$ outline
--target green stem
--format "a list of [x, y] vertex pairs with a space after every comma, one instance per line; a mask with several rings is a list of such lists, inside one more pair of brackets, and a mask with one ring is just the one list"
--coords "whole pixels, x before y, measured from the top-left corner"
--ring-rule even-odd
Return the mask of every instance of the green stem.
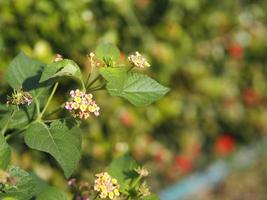
[[87, 86], [86, 89], [88, 90], [90, 86], [91, 86], [101, 77], [100, 74], [94, 78]]
[[12, 138], [22, 133], [26, 130], [28, 126], [24, 128], [19, 130], [16, 132], [14, 132], [14, 133], [7, 136], [6, 137], [7, 142], [8, 141]]
[[86, 91], [86, 87], [84, 81], [82, 79], [80, 80], [82, 87], [83, 91], [85, 92]]
[[60, 111], [64, 108], [65, 103], [62, 103], [62, 104], [52, 111], [45, 115], [46, 118]]
[[5, 124], [1, 131], [1, 134], [4, 135], [7, 129], [9, 124], [15, 113], [15, 110], [12, 110], [11, 114], [8, 119], [8, 120]]
[[126, 71], [129, 72], [136, 66], [132, 66]]
[[87, 91], [90, 92], [101, 90], [105, 88], [106, 83], [102, 84], [98, 86], [92, 88]]
[[142, 176], [140, 174], [139, 176], [135, 181], [134, 183], [133, 181], [132, 188], [136, 188], [135, 187], [142, 178]]
[[90, 71], [87, 77], [86, 82], [85, 84], [88, 85], [89, 80], [91, 76], [91, 72]]
[[40, 120], [47, 109], [53, 97], [58, 86], [58, 82], [56, 82], [49, 97], [47, 102], [44, 108], [38, 117], [38, 120]]
[[37, 98], [34, 98], [36, 106], [37, 114], [38, 117], [40, 114], [40, 106], [39, 102]]

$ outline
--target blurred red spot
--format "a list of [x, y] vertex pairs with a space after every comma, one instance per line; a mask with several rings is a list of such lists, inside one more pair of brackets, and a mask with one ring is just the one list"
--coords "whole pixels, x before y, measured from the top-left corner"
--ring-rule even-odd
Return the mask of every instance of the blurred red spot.
[[193, 167], [192, 159], [190, 157], [182, 155], [178, 155], [180, 156], [176, 156], [175, 161], [176, 168], [181, 172], [183, 173], [187, 173], [191, 171], [192, 171]]
[[232, 137], [227, 135], [224, 135], [218, 138], [217, 139], [215, 143], [215, 149], [216, 153], [220, 154], [221, 155], [225, 155], [230, 153], [234, 150], [235, 146], [235, 142], [233, 138]]
[[163, 161], [163, 154], [160, 150], [160, 152], [157, 152], [154, 156], [154, 160], [158, 163], [164, 162]]
[[257, 93], [253, 88], [249, 88], [247, 89], [243, 92], [243, 96], [244, 100], [247, 105], [255, 105], [259, 103], [260, 101], [260, 97]]
[[121, 114], [119, 118], [120, 118], [121, 123], [126, 127], [131, 127], [133, 124], [133, 120], [134, 122], [132, 115], [130, 113], [126, 112], [125, 112]]
[[229, 54], [232, 58], [237, 59], [241, 59], [243, 57], [244, 51], [243, 47], [240, 47], [242, 46], [238, 43], [232, 43], [229, 45], [228, 52]]

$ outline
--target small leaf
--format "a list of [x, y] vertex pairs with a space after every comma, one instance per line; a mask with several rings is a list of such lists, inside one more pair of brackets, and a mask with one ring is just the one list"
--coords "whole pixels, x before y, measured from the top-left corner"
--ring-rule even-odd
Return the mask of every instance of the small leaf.
[[25, 143], [31, 148], [51, 154], [58, 162], [63, 169], [64, 173], [67, 178], [72, 174], [76, 167], [80, 159], [81, 155], [81, 137], [80, 130], [76, 127], [72, 127], [70, 130], [65, 123], [59, 121], [55, 121], [49, 127], [42, 123], [38, 122], [31, 124], [25, 133]]
[[0, 169], [4, 169], [5, 170], [9, 164], [10, 163], [11, 155], [11, 150], [4, 137], [1, 133], [0, 135]]
[[169, 90], [169, 88], [163, 86], [151, 78], [143, 74], [132, 72], [128, 73], [124, 68], [102, 68], [99, 73], [107, 80], [107, 84], [106, 88], [111, 96], [118, 96], [122, 97], [126, 99], [136, 106], [146, 106], [158, 100], [166, 94]]
[[111, 176], [117, 179], [121, 187], [121, 190], [126, 190], [130, 188], [130, 184], [132, 180], [138, 177], [138, 175], [135, 171], [135, 170], [138, 166], [138, 164], [127, 154], [123, 156], [118, 158], [118, 159], [113, 160], [109, 166], [108, 171]]
[[12, 166], [8, 169], [8, 172], [12, 178], [15, 182], [14, 185], [9, 185], [4, 187], [3, 189], [3, 193], [0, 193], [0, 199], [9, 198], [14, 198], [17, 200], [28, 200], [32, 198], [34, 194], [35, 188], [35, 183], [33, 179], [31, 178], [30, 174], [23, 170], [18, 167]]
[[105, 43], [98, 45], [96, 49], [96, 54], [97, 58], [98, 58], [106, 63], [112, 61], [117, 61], [119, 57], [120, 53], [119, 49], [114, 45], [110, 43]]
[[124, 83], [127, 77], [127, 72], [125, 68], [117, 68], [113, 67], [115, 68], [100, 68], [100, 74], [106, 79], [108, 83], [107, 88], [110, 95], [115, 96], [120, 96], [116, 94], [120, 93], [123, 89]]
[[7, 75], [7, 80], [10, 86], [15, 89], [18, 90], [22, 88], [23, 89], [28, 91], [37, 89], [49, 86], [46, 84], [39, 84], [39, 80], [41, 75], [44, 64], [27, 56], [27, 55], [22, 52], [19, 54], [13, 59], [8, 68]]
[[65, 193], [59, 189], [55, 187], [47, 187], [46, 189], [41, 192], [41, 193], [36, 196], [36, 200], [67, 200], [69, 199], [67, 195], [65, 194], [67, 193]]
[[82, 74], [79, 67], [74, 61], [67, 59], [63, 59], [63, 60], [51, 63], [51, 64], [46, 65], [44, 69], [41, 77], [40, 82], [43, 82], [57, 77], [68, 76], [81, 80], [82, 78]]

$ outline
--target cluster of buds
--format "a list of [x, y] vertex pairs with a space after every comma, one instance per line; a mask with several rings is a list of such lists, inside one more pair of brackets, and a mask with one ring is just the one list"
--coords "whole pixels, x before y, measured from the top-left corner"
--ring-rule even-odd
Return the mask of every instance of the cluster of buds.
[[3, 190], [6, 186], [11, 186], [15, 185], [17, 181], [16, 180], [15, 178], [11, 176], [8, 172], [5, 171], [0, 169], [0, 194], [2, 189]]
[[22, 90], [17, 91], [15, 90], [12, 94], [12, 96], [10, 97], [8, 97], [7, 101], [7, 105], [18, 105], [16, 106], [22, 105], [26, 105], [24, 104], [30, 105], [32, 102], [32, 95], [31, 97], [30, 93], [22, 91]]
[[141, 166], [137, 167], [135, 170], [141, 177], [145, 177], [149, 175], [149, 173], [147, 169], [143, 167], [139, 167]]
[[78, 183], [76, 179], [74, 178], [73, 178], [68, 181], [68, 185], [69, 185], [72, 191], [73, 192], [75, 193], [74, 198], [74, 200], [90, 200], [89, 194], [90, 190], [90, 187], [88, 182], [83, 181]]
[[144, 197], [150, 195], [151, 194], [146, 182], [143, 182], [139, 188], [138, 190], [140, 194]]
[[65, 104], [65, 108], [71, 112], [74, 117], [82, 119], [87, 119], [90, 115], [90, 113], [92, 113], [96, 116], [100, 115], [99, 114], [99, 111], [100, 109], [93, 99], [93, 95], [91, 94], [86, 94], [86, 93], [81, 91], [78, 89], [74, 90], [76, 91], [72, 90], [70, 91], [71, 101], [66, 102]]
[[100, 63], [96, 58], [95, 54], [92, 52], [90, 52], [88, 56], [90, 62], [91, 68], [97, 67], [101, 64]]
[[128, 55], [128, 59], [135, 67], [142, 68], [150, 67], [150, 65], [147, 61], [139, 52], [134, 52], [136, 53], [129, 56]]
[[62, 55], [58, 54], [56, 54], [56, 56], [54, 60], [56, 62], [64, 60], [63, 59]]
[[101, 199], [104, 199], [108, 197], [110, 199], [115, 199], [120, 195], [119, 190], [120, 187], [116, 179], [111, 177], [107, 172], [101, 172], [103, 173], [96, 174], [97, 179], [95, 179], [94, 186], [94, 190], [100, 193], [100, 195], [99, 195]]

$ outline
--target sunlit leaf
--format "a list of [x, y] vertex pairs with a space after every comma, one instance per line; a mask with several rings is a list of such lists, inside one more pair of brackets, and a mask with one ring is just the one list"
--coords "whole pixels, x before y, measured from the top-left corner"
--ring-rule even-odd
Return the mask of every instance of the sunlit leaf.
[[146, 106], [158, 100], [166, 94], [170, 89], [164, 86], [163, 86], [151, 78], [143, 74], [132, 72], [127, 73], [126, 69], [122, 68], [102, 68], [100, 71], [101, 75], [107, 80], [107, 84], [106, 88], [111, 96], [118, 96], [122, 97], [126, 99], [136, 106]]

